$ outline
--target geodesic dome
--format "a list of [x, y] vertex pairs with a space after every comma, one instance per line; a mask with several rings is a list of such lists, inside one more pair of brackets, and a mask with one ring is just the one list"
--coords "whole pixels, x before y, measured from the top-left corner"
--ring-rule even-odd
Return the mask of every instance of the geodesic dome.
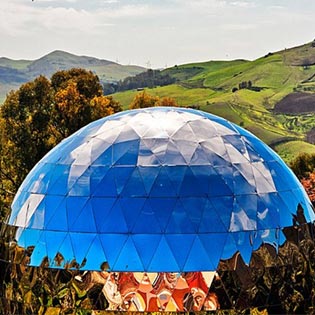
[[15, 227], [15, 239], [19, 247], [32, 249], [28, 263], [32, 266], [41, 266], [44, 260], [47, 267], [116, 272], [169, 273], [191, 273], [208, 272], [206, 290], [208, 291], [220, 263], [239, 255], [246, 266], [251, 263], [253, 254], [263, 246], [272, 247], [275, 253], [289, 239], [284, 229], [300, 224], [313, 223], [315, 216], [312, 206], [301, 185], [283, 161], [268, 147], [247, 131], [223, 119], [207, 113], [190, 109], [172, 108], [149, 108], [122, 112], [94, 122], [83, 128], [57, 146], [38, 163], [25, 179], [14, 200], [8, 226]]

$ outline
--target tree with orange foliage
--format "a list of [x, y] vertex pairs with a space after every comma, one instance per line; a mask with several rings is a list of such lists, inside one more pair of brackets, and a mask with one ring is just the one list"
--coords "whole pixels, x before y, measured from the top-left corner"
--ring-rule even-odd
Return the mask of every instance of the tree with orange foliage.
[[308, 177], [304, 178], [301, 179], [301, 182], [312, 203], [315, 207], [315, 172], [311, 172]]
[[161, 98], [157, 96], [153, 96], [149, 94], [148, 94], [145, 90], [140, 93], [136, 94], [136, 95], [133, 100], [129, 106], [129, 109], [135, 109], [151, 107], [164, 106], [177, 107], [178, 105], [175, 99], [174, 99], [170, 97], [165, 97]]

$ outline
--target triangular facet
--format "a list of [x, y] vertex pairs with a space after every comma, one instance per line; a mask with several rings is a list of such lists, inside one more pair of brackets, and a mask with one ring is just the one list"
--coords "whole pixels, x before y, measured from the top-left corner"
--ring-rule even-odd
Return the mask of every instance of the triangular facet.
[[159, 234], [162, 232], [160, 226], [159, 221], [157, 220], [155, 211], [151, 208], [150, 203], [146, 201], [140, 212], [139, 212], [134, 225], [132, 229], [132, 233], [135, 234]]
[[70, 234], [72, 244], [75, 258], [76, 262], [80, 265], [82, 264], [84, 259], [85, 259], [89, 249], [92, 243], [96, 236], [96, 234], [84, 233], [80, 233], [76, 232]]
[[179, 199], [178, 199], [175, 206], [171, 211], [170, 219], [166, 228], [166, 232], [169, 233], [173, 234], [190, 233], [194, 233], [196, 232], [195, 227], [190, 220], [183, 205], [181, 200]]
[[166, 230], [171, 216], [174, 208], [176, 206], [177, 198], [149, 198], [148, 201], [151, 208], [156, 214], [156, 218], [158, 221], [160, 225], [161, 231], [164, 233]]
[[188, 256], [193, 243], [195, 238], [195, 234], [166, 234], [165, 237], [174, 256], [176, 260], [179, 267], [179, 271], [183, 271]]
[[184, 267], [184, 270], [194, 271], [198, 271], [202, 270], [204, 271], [209, 270], [213, 270], [213, 266], [211, 260], [210, 262], [209, 256], [201, 241], [197, 235], [192, 246]]
[[144, 272], [149, 270], [149, 266], [158, 246], [160, 242], [162, 236], [159, 234], [145, 235], [147, 234], [134, 234], [132, 237], [134, 243], [137, 250], [141, 255], [141, 260], [144, 268]]
[[73, 226], [75, 222], [80, 214], [80, 213], [88, 201], [88, 197], [70, 197], [66, 198], [66, 209], [67, 215], [68, 229]]
[[176, 191], [172, 184], [165, 167], [161, 167], [158, 175], [152, 187], [150, 195], [154, 197], [161, 197], [166, 196], [164, 197], [177, 196]]
[[111, 209], [111, 210], [108, 215], [109, 216], [106, 216], [101, 226], [99, 231], [102, 233], [126, 233], [130, 232], [127, 225], [119, 200], [117, 200]]
[[108, 233], [104, 234], [99, 234], [100, 241], [101, 241], [104, 252], [109, 264], [110, 270], [113, 270], [113, 268], [119, 255], [127, 240], [128, 236], [127, 234], [111, 234]]
[[98, 198], [94, 197], [90, 199], [89, 204], [91, 204], [95, 225], [96, 223], [96, 229], [99, 233], [104, 222], [108, 217], [111, 210], [116, 201], [118, 203], [117, 198]]
[[199, 237], [208, 255], [211, 262], [212, 266], [211, 270], [217, 270], [218, 265], [222, 256], [223, 250], [225, 246], [227, 237], [227, 233], [210, 233], [206, 234], [199, 234]]
[[86, 256], [86, 263], [83, 268], [80, 269], [85, 270], [102, 270], [102, 265], [107, 262], [107, 259], [104, 253], [104, 251], [101, 243], [98, 236], [96, 236], [91, 245]]
[[176, 272], [180, 270], [180, 269], [175, 258], [173, 253], [166, 240], [164, 236], [163, 235], [156, 250], [148, 269], [148, 271], [153, 272], [166, 272], [164, 271], [172, 272]]
[[135, 168], [130, 176], [128, 180], [125, 184], [121, 194], [124, 197], [143, 197], [147, 196], [147, 193], [144, 185], [143, 180], [139, 172], [138, 168]]
[[199, 228], [199, 233], [209, 233], [209, 231], [214, 232], [227, 232], [228, 228], [224, 225], [220, 217], [217, 213], [217, 211], [213, 206], [211, 202], [207, 199], [203, 208], [202, 219], [201, 217]]
[[131, 237], [129, 237], [125, 243], [114, 266], [113, 265], [114, 270], [121, 271], [142, 271], [144, 270], [143, 265], [136, 248], [133, 241]]
[[72, 231], [85, 232], [96, 233], [97, 231], [94, 215], [92, 208], [91, 200], [88, 200], [79, 214], [77, 218], [74, 222], [72, 226], [70, 226], [70, 230]]

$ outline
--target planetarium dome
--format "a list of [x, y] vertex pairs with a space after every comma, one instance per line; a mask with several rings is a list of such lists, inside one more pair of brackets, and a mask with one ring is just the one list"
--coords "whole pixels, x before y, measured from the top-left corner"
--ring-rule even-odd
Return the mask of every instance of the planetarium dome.
[[[216, 116], [196, 110], [165, 107], [126, 111], [96, 121], [83, 128], [59, 144], [34, 167], [21, 186], [13, 202], [11, 214], [6, 224], [14, 230], [14, 239], [20, 248], [28, 249], [28, 266], [82, 271], [98, 271], [112, 276], [113, 284], [123, 275], [129, 274], [136, 278], [141, 273], [138, 289], [145, 277], [153, 288], [157, 278], [164, 273], [170, 277], [175, 274], [176, 283], [183, 279], [182, 287], [201, 291], [202, 303], [199, 310], [204, 309], [210, 293], [216, 294], [217, 308], [232, 308], [237, 304], [227, 291], [221, 301], [219, 292], [210, 289], [215, 281], [223, 281], [226, 272], [236, 272], [240, 264], [245, 268], [270, 268], [277, 265], [280, 250], [298, 239], [310, 237], [311, 232], [306, 232], [315, 220], [313, 208], [302, 186], [280, 157], [253, 135], [236, 125]], [[142, 310], [165, 310], [172, 296], [172, 291], [166, 303], [159, 302], [155, 308], [141, 300]], [[118, 310], [122, 308], [124, 294], [120, 291], [118, 301], [112, 300], [108, 294], [104, 293], [112, 308]], [[173, 310], [198, 310], [185, 304], [183, 295], [181, 302], [173, 301]], [[257, 257], [267, 256], [275, 263], [261, 264], [257, 267]], [[187, 280], [190, 275], [198, 285], [194, 286]], [[297, 226], [305, 232], [296, 235]], [[126, 281], [118, 284], [118, 292]]]

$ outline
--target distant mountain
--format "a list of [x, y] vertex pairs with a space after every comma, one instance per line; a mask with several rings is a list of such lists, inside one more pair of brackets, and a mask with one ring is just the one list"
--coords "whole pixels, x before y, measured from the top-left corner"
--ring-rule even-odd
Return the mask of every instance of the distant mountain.
[[38, 76], [43, 75], [50, 78], [52, 74], [59, 70], [65, 70], [73, 68], [84, 68], [92, 71], [97, 74], [102, 82], [112, 82], [121, 80], [129, 76], [133, 76], [146, 70], [145, 68], [137, 66], [125, 66], [111, 61], [85, 56], [78, 56], [64, 51], [56, 50], [36, 60], [14, 60], [4, 57], [0, 58], [0, 102], [3, 101], [8, 91], [18, 88], [21, 84], [32, 80]]

